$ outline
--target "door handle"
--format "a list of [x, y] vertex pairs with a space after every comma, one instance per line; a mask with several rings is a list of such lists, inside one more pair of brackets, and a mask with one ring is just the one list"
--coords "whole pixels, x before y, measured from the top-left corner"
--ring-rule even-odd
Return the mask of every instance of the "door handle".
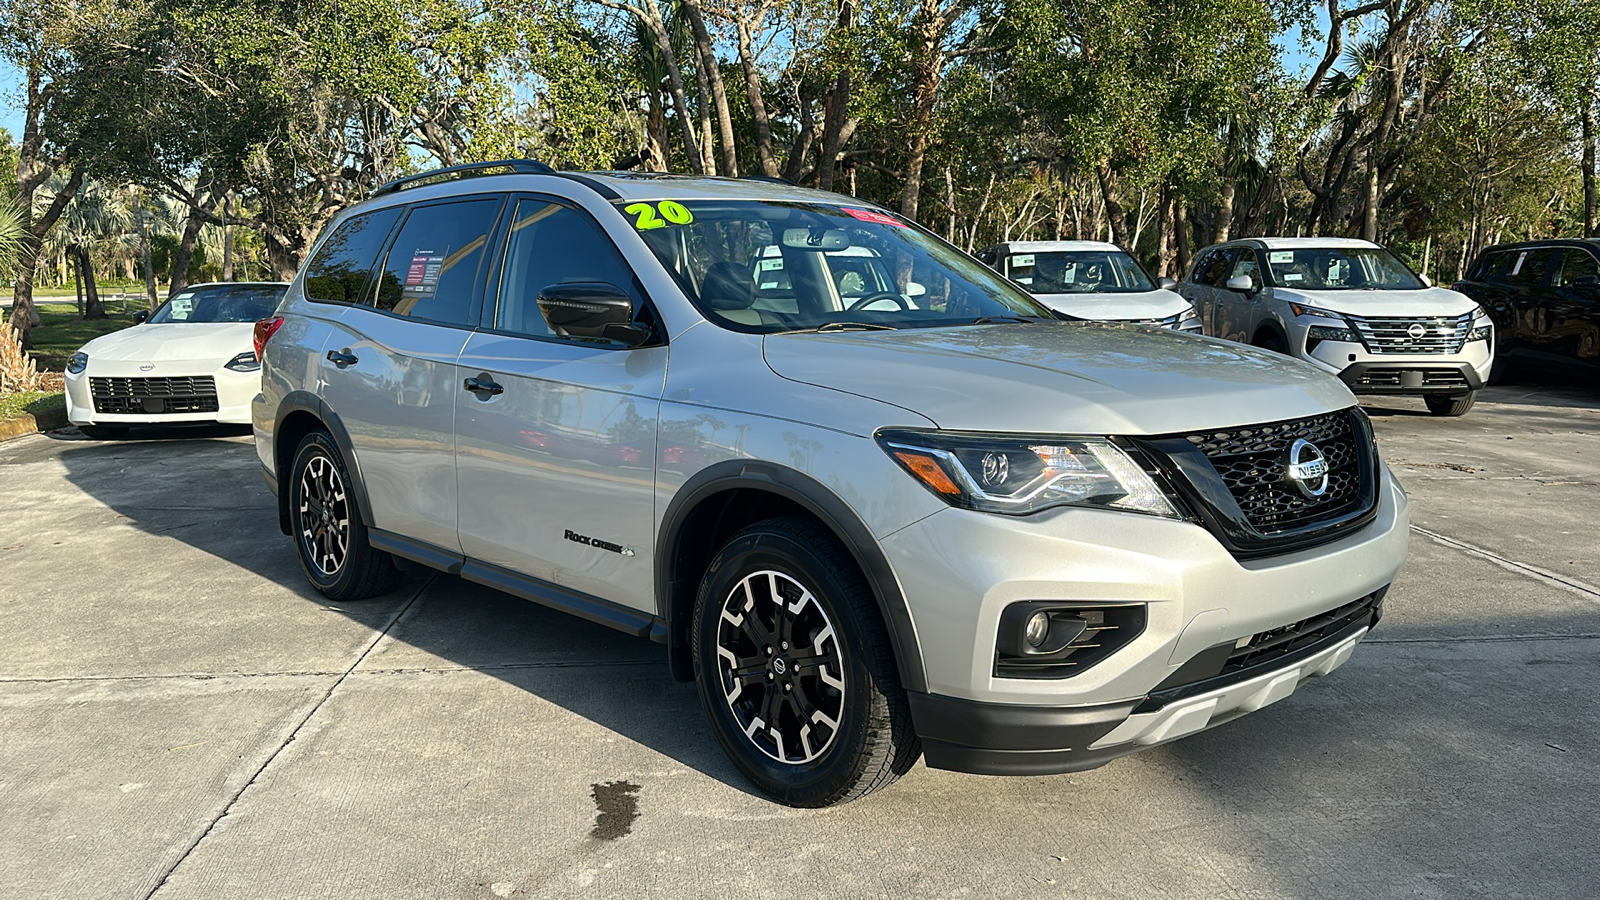
[[342, 350], [336, 351], [328, 351], [326, 358], [341, 370], [355, 364], [359, 361], [357, 357], [351, 353], [347, 347]]
[[503, 393], [503, 387], [492, 380], [492, 377], [485, 373], [475, 377], [464, 379], [463, 386], [465, 390], [475, 393], [480, 400], [486, 400], [490, 397]]

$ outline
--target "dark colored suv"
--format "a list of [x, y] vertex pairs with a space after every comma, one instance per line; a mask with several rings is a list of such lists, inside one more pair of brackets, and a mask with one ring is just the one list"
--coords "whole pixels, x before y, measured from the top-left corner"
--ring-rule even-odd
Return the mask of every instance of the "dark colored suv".
[[1493, 246], [1483, 251], [1467, 277], [1454, 287], [1476, 300], [1489, 312], [1500, 336], [1500, 359], [1524, 362], [1545, 368], [1568, 369], [1577, 368], [1592, 372], [1600, 363], [1600, 239], [1552, 240]]

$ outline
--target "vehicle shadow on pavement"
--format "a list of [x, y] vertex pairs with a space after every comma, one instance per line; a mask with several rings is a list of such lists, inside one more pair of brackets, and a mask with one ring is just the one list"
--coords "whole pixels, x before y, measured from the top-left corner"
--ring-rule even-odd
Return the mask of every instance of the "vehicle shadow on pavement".
[[[367, 630], [341, 630], [339, 639], [370, 642], [374, 631], [388, 630], [359, 663], [354, 673], [472, 671], [490, 675], [749, 795], [754, 791], [728, 762], [705, 724], [695, 686], [675, 682], [667, 672], [665, 647], [424, 567], [410, 568], [398, 589], [382, 597], [334, 605], [313, 590], [301, 572], [291, 539], [279, 532], [273, 497], [262, 479], [253, 446], [238, 429], [143, 429], [118, 442], [89, 441], [70, 428], [50, 434], [69, 481], [115, 513], [114, 519], [153, 535], [179, 540], [257, 584], [249, 593], [257, 629], [274, 616], [256, 603], [307, 604], [344, 615]], [[220, 611], [184, 596], [186, 614], [195, 616], [197, 630], [217, 621]], [[194, 584], [197, 595], [210, 574], [193, 563], [173, 581]], [[282, 635], [251, 635], [235, 626], [227, 639], [244, 643], [282, 641]], [[276, 616], [283, 621], [308, 619], [304, 607], [282, 606]], [[327, 658], [328, 646], [305, 647], [306, 657]], [[278, 654], [293, 656], [292, 646]]]

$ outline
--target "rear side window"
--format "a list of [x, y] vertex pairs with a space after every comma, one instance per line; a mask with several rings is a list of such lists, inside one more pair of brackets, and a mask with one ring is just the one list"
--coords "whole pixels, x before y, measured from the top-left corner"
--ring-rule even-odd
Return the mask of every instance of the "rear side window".
[[1472, 276], [1473, 280], [1489, 283], [1496, 283], [1502, 281], [1505, 273], [1516, 254], [1505, 251], [1491, 251], [1485, 253], [1476, 268]]
[[525, 199], [519, 201], [509, 229], [494, 328], [499, 330], [540, 337], [554, 337], [537, 304], [538, 292], [549, 285], [577, 282], [601, 282], [611, 284], [634, 296], [635, 303], [640, 306], [632, 272], [611, 243], [586, 217], [572, 209], [543, 200]]
[[497, 221], [504, 200], [496, 197], [415, 207], [410, 212], [390, 248], [379, 281], [375, 304], [381, 310], [410, 318], [455, 325], [475, 324], [472, 305], [486, 245]]
[[1555, 286], [1562, 287], [1572, 285], [1585, 278], [1592, 284], [1600, 275], [1600, 263], [1595, 256], [1584, 250], [1575, 248], [1566, 248], [1561, 251], [1561, 266], [1554, 282]]
[[303, 290], [309, 300], [324, 302], [361, 303], [369, 296], [373, 266], [391, 230], [402, 210], [398, 207], [379, 210], [349, 218], [322, 244], [307, 267]]

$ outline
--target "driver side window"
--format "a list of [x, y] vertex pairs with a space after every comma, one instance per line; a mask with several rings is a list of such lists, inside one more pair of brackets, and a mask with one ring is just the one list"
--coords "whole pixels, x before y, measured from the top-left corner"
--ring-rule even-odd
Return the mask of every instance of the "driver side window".
[[526, 198], [518, 201], [507, 233], [507, 249], [501, 273], [493, 323], [496, 330], [559, 341], [540, 311], [537, 300], [540, 290], [554, 284], [581, 282], [611, 283], [633, 297], [636, 308], [643, 310], [632, 272], [608, 238], [588, 218], [574, 209], [544, 200]]
[[1259, 289], [1262, 283], [1259, 264], [1256, 254], [1250, 250], [1244, 250], [1239, 255], [1233, 267], [1229, 279], [1243, 276], [1251, 279], [1253, 287]]

